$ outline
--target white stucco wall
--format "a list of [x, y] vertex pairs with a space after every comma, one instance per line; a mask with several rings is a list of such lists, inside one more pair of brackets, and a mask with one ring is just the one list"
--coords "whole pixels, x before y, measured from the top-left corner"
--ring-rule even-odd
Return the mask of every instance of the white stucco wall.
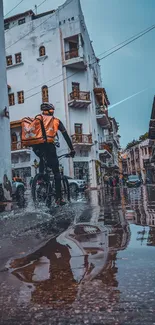
[[4, 35], [4, 31], [3, 10], [3, 2], [4, 1], [0, 0], [0, 53], [1, 57], [0, 62], [0, 96], [1, 100], [0, 109], [0, 137], [1, 141], [0, 142], [1, 146], [0, 163], [0, 184], [3, 186], [5, 198], [6, 199], [10, 200], [11, 199], [9, 190], [5, 190], [4, 185], [4, 180], [5, 182], [4, 175], [5, 175], [10, 182], [11, 180], [11, 164], [10, 143], [10, 132], [9, 127], [10, 129], [9, 119], [6, 117], [4, 117], [4, 112], [5, 106], [8, 111], [8, 106], [7, 85], [6, 77], [5, 58], [5, 54]]
[[[70, 135], [74, 134], [74, 123], [83, 123], [83, 133], [87, 134], [91, 133], [94, 145], [90, 148], [88, 156], [90, 160], [99, 159], [98, 141], [103, 139], [103, 130], [98, 124], [96, 118], [96, 103], [94, 95], [94, 87], [102, 87], [100, 68], [96, 60], [95, 55], [85, 23], [79, 0], [72, 1], [68, 0], [53, 13], [34, 20], [27, 19], [26, 23], [20, 26], [15, 24], [13, 28], [6, 31], [5, 35], [6, 49], [6, 55], [10, 55], [14, 58], [15, 53], [21, 52], [23, 64], [7, 68], [7, 77], [8, 83], [11, 87], [10, 93], [14, 92], [16, 105], [10, 107], [10, 113], [11, 121], [19, 120], [26, 116], [34, 116], [40, 112], [40, 105], [42, 102], [41, 87], [46, 84], [49, 89], [49, 101], [55, 105], [56, 110], [54, 115], [62, 120]], [[83, 44], [83, 53], [87, 63], [87, 70], [77, 70], [63, 66], [64, 60], [65, 43], [67, 38], [78, 34], [82, 34]], [[90, 91], [91, 103], [86, 109], [82, 108], [78, 109], [68, 107], [68, 96], [72, 89], [72, 82], [80, 82], [80, 91]], [[64, 160], [65, 170], [65, 174], [70, 174], [73, 170], [73, 165], [71, 159], [69, 165], [67, 160]], [[47, 58], [39, 60], [39, 46], [45, 45]], [[19, 105], [17, 102], [17, 92], [22, 90], [24, 91], [25, 102]], [[67, 152], [67, 146], [60, 135], [61, 144], [60, 154]], [[85, 159], [79, 155], [79, 161]], [[75, 159], [77, 162], [78, 156], [78, 152]], [[91, 165], [91, 171], [95, 167]], [[71, 78], [69, 76], [75, 73]]]

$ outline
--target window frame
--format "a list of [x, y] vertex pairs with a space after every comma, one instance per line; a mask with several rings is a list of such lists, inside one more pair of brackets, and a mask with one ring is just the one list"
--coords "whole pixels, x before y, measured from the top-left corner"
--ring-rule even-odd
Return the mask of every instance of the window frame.
[[[41, 45], [43, 46], [40, 46], [39, 51], [39, 57], [42, 57], [46, 55], [46, 50], [45, 46]], [[42, 51], [43, 51], [43, 52], [42, 53]]]
[[[76, 135], [82, 135], [83, 133], [82, 134], [83, 124], [81, 123], [74, 123], [74, 130]], [[76, 131], [77, 131], [77, 132], [76, 133]], [[79, 131], [80, 131], [80, 132], [79, 133]]]
[[[10, 27], [10, 23], [4, 23], [4, 30], [8, 30]], [[6, 29], [6, 27], [7, 27], [7, 28]]]
[[[12, 134], [11, 132], [11, 143], [17, 143], [17, 135], [14, 131]], [[14, 140], [15, 138], [15, 142]]]
[[18, 100], [18, 104], [23, 104], [24, 102], [24, 91], [22, 90], [20, 91], [18, 91], [17, 94]]
[[15, 104], [15, 97], [14, 93], [10, 93], [8, 94], [9, 106], [14, 106]]
[[[15, 54], [15, 63], [18, 64], [22, 62], [22, 53], [20, 52], [16, 53]], [[20, 58], [20, 59], [18, 63], [18, 58]]]
[[[14, 65], [13, 64], [13, 60], [12, 55], [8, 55], [7, 57], [6, 55], [6, 63], [7, 67]], [[9, 61], [9, 57], [11, 61], [11, 64], [9, 64], [9, 63], [8, 59]]]
[[[49, 102], [49, 95], [48, 86], [44, 85], [42, 88], [42, 103]], [[45, 95], [44, 93], [45, 91]]]
[[18, 24], [19, 26], [25, 23], [25, 17], [22, 18], [18, 20]]

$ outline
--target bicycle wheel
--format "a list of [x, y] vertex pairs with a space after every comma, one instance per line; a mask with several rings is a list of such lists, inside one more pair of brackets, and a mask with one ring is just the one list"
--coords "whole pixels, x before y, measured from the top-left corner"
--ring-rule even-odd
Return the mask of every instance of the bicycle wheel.
[[67, 177], [66, 176], [62, 176], [61, 179], [61, 186], [62, 198], [66, 201], [70, 201], [70, 189]]
[[49, 207], [51, 204], [51, 198], [52, 190], [50, 180], [48, 179], [48, 175], [44, 174], [37, 174], [34, 178], [32, 185], [32, 197], [35, 204], [39, 203], [43, 203], [47, 205]]

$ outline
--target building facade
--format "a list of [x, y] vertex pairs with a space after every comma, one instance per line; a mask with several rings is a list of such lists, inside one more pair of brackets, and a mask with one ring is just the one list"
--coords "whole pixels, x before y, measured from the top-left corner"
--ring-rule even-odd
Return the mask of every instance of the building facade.
[[[101, 172], [105, 173], [105, 168], [108, 167], [110, 162], [113, 164], [118, 163], [117, 150], [118, 142], [116, 122], [108, 116], [109, 101], [105, 89], [102, 85], [99, 61], [96, 57], [90, 40], [79, 1], [72, 1], [68, 0], [56, 10], [52, 10], [48, 12], [36, 15], [31, 10], [21, 14], [5, 19], [5, 35], [8, 90], [11, 124], [12, 156], [12, 166], [15, 172], [19, 172], [25, 174], [27, 178], [35, 173], [34, 163], [35, 157], [31, 150], [23, 147], [21, 140], [21, 119], [26, 116], [33, 117], [41, 112], [40, 107], [41, 103], [48, 101], [53, 103], [55, 107], [55, 115], [63, 122], [69, 133], [76, 151], [76, 155], [74, 159], [64, 159], [63, 164], [65, 174], [78, 178], [86, 178], [91, 187], [96, 187], [97, 183], [101, 182]], [[67, 153], [68, 149], [66, 144], [60, 134], [60, 140], [61, 146], [57, 154]], [[107, 138], [111, 133], [111, 128], [115, 128], [112, 144]]]
[[152, 142], [150, 139], [146, 139], [128, 149], [124, 152], [122, 154], [122, 166], [124, 175], [139, 174], [142, 178], [144, 183], [145, 183], [147, 179], [150, 183], [154, 183], [155, 182], [154, 173], [154, 169], [152, 164], [150, 164], [150, 160], [152, 153]]
[[153, 164], [155, 168], [155, 96], [154, 98], [152, 108], [151, 116], [149, 126], [149, 138], [152, 142], [152, 152], [151, 161]]

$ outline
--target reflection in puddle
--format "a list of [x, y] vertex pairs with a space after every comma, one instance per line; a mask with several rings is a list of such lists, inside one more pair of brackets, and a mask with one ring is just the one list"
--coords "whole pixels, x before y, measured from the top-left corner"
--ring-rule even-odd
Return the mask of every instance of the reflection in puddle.
[[[12, 261], [10, 265], [12, 274], [18, 278], [27, 288], [27, 302], [32, 302], [41, 305], [49, 305], [54, 308], [69, 307], [79, 300], [87, 300], [88, 305], [94, 292], [101, 305], [106, 307], [108, 303], [118, 303], [121, 293], [119, 289], [120, 282], [119, 275], [121, 272], [121, 268], [125, 267], [126, 271], [122, 273], [125, 278], [127, 271], [127, 267], [131, 265], [132, 259], [128, 262], [128, 257], [123, 255], [123, 251], [130, 253], [133, 250], [132, 256], [134, 256], [136, 247], [144, 247], [155, 246], [155, 228], [153, 228], [155, 215], [155, 192], [153, 187], [142, 187], [133, 191], [133, 190], [115, 188], [112, 192], [102, 195], [95, 192], [90, 194], [92, 197], [92, 207], [85, 211], [81, 216], [77, 223], [62, 234], [55, 238], [50, 240], [47, 244], [35, 252], [23, 258]], [[103, 203], [100, 207], [97, 203], [98, 199]], [[22, 300], [22, 295], [20, 295], [20, 303]], [[104, 300], [100, 300], [104, 295]], [[136, 262], [139, 259], [137, 255]]]

